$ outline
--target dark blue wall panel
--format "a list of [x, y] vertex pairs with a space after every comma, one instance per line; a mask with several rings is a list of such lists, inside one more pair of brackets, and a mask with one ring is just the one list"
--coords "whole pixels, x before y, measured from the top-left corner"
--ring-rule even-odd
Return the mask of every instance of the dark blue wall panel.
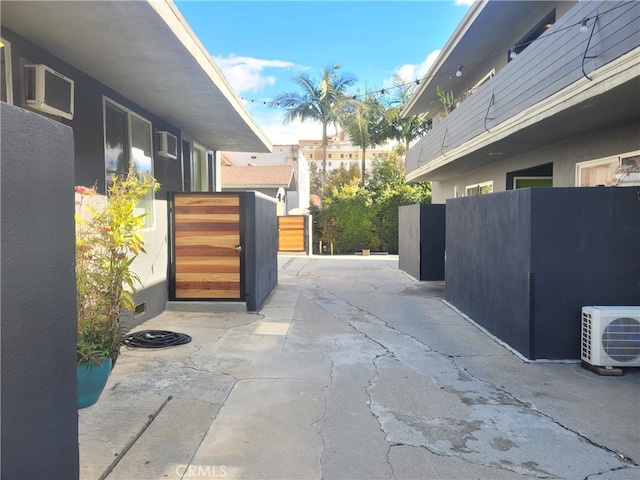
[[247, 311], [259, 311], [264, 302], [278, 283], [277, 253], [278, 247], [278, 223], [276, 205], [273, 199], [256, 192], [242, 192], [241, 196], [242, 200], [242, 221], [244, 232], [244, 257], [243, 272], [245, 283]]
[[640, 187], [591, 188], [543, 188], [516, 190], [447, 201], [447, 253], [445, 298], [480, 325], [530, 359], [580, 359], [580, 313], [583, 305], [640, 305]]
[[531, 248], [530, 193], [528, 189], [447, 200], [446, 216], [446, 275], [445, 298], [475, 321], [520, 352], [529, 357], [530, 350], [529, 293], [530, 253]]
[[445, 214], [446, 206], [442, 204], [417, 204], [399, 207], [399, 268], [420, 281], [440, 281], [445, 279]]
[[640, 188], [636, 187], [612, 188], [572, 188], [532, 189], [532, 270], [535, 274], [534, 293], [534, 347], [533, 358], [580, 358], [580, 337], [581, 307], [587, 305], [640, 305]]
[[76, 316], [74, 206], [74, 146], [72, 129], [37, 114], [1, 103], [1, 202], [2, 208], [1, 255], [2, 259], [1, 280], [1, 373], [2, 379], [1, 402], [1, 478], [78, 479], [78, 459], [76, 371]]
[[446, 220], [445, 215], [446, 209], [446, 205], [442, 204], [425, 204], [420, 206], [420, 280], [431, 281], [440, 281], [445, 279], [445, 257], [446, 235]]

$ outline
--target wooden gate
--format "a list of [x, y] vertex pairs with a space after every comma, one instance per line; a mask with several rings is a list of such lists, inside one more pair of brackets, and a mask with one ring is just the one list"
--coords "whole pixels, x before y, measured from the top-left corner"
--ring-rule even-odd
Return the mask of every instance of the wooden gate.
[[278, 247], [278, 251], [296, 251], [294, 252], [306, 251], [305, 240], [305, 216], [278, 216], [278, 238], [279, 242]]
[[172, 208], [173, 255], [172, 262], [171, 300], [201, 300], [232, 299], [239, 300], [243, 298], [243, 284], [241, 276], [242, 248], [240, 221], [240, 194], [202, 194], [172, 193]]

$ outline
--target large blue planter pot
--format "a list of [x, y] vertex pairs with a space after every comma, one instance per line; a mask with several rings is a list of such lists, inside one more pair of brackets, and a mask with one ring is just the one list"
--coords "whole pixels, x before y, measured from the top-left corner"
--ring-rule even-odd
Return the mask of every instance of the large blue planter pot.
[[77, 370], [78, 409], [86, 408], [96, 403], [107, 382], [112, 366], [112, 359], [103, 359], [101, 366], [94, 362], [79, 364]]

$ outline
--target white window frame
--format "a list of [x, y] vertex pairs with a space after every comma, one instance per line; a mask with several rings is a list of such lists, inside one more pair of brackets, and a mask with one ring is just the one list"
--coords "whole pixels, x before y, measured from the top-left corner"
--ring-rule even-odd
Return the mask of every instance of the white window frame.
[[[154, 165], [155, 161], [154, 154], [155, 148], [154, 144], [153, 125], [151, 121], [106, 96], [103, 96], [103, 152], [106, 152], [106, 114], [107, 104], [110, 104], [123, 112], [127, 115], [127, 146], [129, 150], [128, 155], [129, 168], [133, 158], [132, 135], [131, 122], [130, 118], [133, 117], [149, 125], [151, 156], [151, 177], [154, 178]], [[155, 193], [152, 189], [149, 193], [151, 197], [150, 205], [151, 207], [151, 212], [146, 212], [148, 220], [146, 230], [154, 230], [156, 226], [155, 209]], [[104, 159], [105, 179], [105, 187], [108, 188], [109, 180], [106, 165], [106, 155]]]
[[[581, 178], [583, 169], [607, 165], [613, 165], [617, 164], [618, 167], [622, 165], [623, 159], [636, 156], [640, 156], [640, 150], [637, 150], [628, 152], [617, 155], [576, 163], [575, 176], [575, 187], [592, 186], [590, 185], [582, 185]], [[610, 181], [605, 185], [611, 185], [615, 178], [615, 172]]]
[[[209, 176], [208, 153], [207, 149], [203, 146], [195, 141], [191, 141], [191, 181], [192, 191], [206, 192], [209, 191]], [[203, 175], [204, 183], [204, 189], [201, 189], [202, 185], [199, 185], [197, 190], [194, 190], [195, 183], [196, 179], [195, 158], [195, 152], [197, 149], [202, 155], [202, 160], [204, 168], [204, 172], [199, 172]]]
[[[492, 181], [487, 181], [479, 183], [468, 185], [465, 188], [465, 196], [472, 196], [475, 194], [471, 193], [470, 195], [469, 191], [474, 189], [477, 188], [478, 190], [478, 194], [480, 195], [484, 194], [493, 193], [493, 181], [491, 180]], [[492, 189], [488, 192], [482, 192], [482, 187], [489, 187]]]
[[11, 43], [6, 40], [2, 37], [0, 37], [0, 43], [2, 43], [2, 49], [4, 53], [5, 69], [5, 77], [4, 81], [6, 90], [6, 103], [13, 105], [13, 87], [12, 64], [11, 47]]

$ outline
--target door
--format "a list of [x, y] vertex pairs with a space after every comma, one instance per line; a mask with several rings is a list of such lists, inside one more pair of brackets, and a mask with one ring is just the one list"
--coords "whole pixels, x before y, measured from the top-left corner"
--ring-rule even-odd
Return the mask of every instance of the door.
[[172, 197], [173, 255], [171, 268], [172, 276], [170, 296], [172, 300], [215, 300], [219, 299], [236, 300], [243, 299], [243, 287], [241, 275], [242, 249], [240, 221], [240, 196], [236, 194], [199, 194], [173, 193]]

